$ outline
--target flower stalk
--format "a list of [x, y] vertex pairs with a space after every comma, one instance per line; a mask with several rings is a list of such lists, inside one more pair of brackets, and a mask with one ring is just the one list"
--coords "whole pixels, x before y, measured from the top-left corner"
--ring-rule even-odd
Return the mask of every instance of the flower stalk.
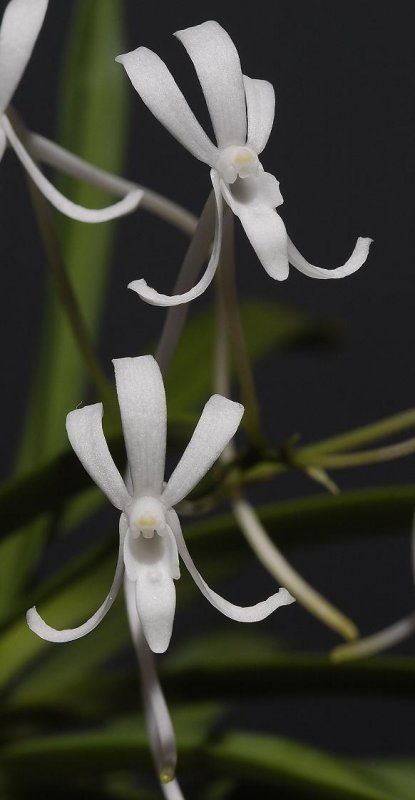
[[[308, 610], [322, 622], [348, 640], [354, 640], [358, 635], [358, 631], [354, 623], [304, 580], [290, 564], [271, 540], [252, 506], [243, 496], [240, 489], [230, 492], [232, 511], [246, 540], [259, 560], [271, 575], [281, 584], [287, 587], [291, 594]], [[224, 255], [217, 276], [215, 375], [215, 387], [230, 396], [228, 336], [231, 337], [232, 327], [228, 323], [231, 313], [235, 311], [236, 327], [240, 333], [233, 340], [234, 348], [240, 346], [243, 352], [243, 362], [249, 364], [239, 313], [235, 287], [233, 219], [228, 213], [225, 217], [224, 236]], [[231, 441], [222, 455], [222, 461], [228, 463], [235, 459], [236, 451]], [[249, 369], [250, 381], [255, 392], [253, 376]], [[225, 291], [230, 285], [231, 291]], [[233, 305], [230, 311], [229, 302]], [[317, 476], [311, 476], [315, 481]]]
[[266, 531], [251, 505], [240, 496], [232, 501], [232, 510], [246, 539], [261, 562], [278, 581], [288, 588], [298, 602], [323, 623], [347, 640], [355, 640], [358, 635], [358, 630], [355, 624], [303, 579], [271, 541]]
[[[415, 610], [391, 625], [375, 633], [350, 644], [340, 645], [333, 650], [330, 655], [332, 661], [336, 662], [340, 662], [358, 659], [378, 654], [398, 644], [411, 636], [415, 633]], [[411, 541], [411, 553], [412, 575], [413, 581], [415, 581], [415, 513], [412, 520]]]
[[252, 445], [260, 451], [264, 448], [264, 440], [261, 428], [259, 409], [253, 373], [247, 347], [241, 318], [236, 285], [235, 259], [234, 224], [233, 216], [228, 210], [224, 217], [224, 224], [223, 241], [220, 265], [218, 276], [219, 293], [223, 298], [223, 320], [226, 325], [229, 339], [232, 344], [232, 349], [235, 359], [242, 400], [245, 410], [244, 426], [249, 436]]
[[84, 362], [88, 374], [95, 386], [98, 396], [107, 404], [110, 422], [115, 422], [117, 418], [115, 395], [111, 386], [101, 368], [74, 291], [63, 261], [61, 249], [50, 208], [44, 197], [35, 184], [29, 179], [28, 184], [39, 232], [41, 237], [55, 288], [63, 311], [78, 347], [80, 355]]

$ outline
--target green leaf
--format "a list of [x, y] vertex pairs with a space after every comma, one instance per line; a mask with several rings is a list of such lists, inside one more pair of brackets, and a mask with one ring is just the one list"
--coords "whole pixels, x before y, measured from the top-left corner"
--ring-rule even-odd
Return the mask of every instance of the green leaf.
[[[59, 124], [59, 138], [64, 146], [92, 163], [115, 173], [122, 171], [125, 156], [128, 91], [125, 80], [114, 59], [124, 48], [124, 35], [122, 23], [124, 13], [122, 0], [76, 0], [64, 64], [60, 96], [62, 100]], [[108, 276], [117, 224], [85, 225], [65, 218], [60, 220], [60, 231], [64, 256], [79, 303], [92, 335], [96, 336], [101, 320], [108, 284]], [[49, 311], [50, 317], [46, 335], [49, 341], [47, 364], [47, 377], [52, 380], [52, 391], [45, 392], [49, 406], [47, 448], [56, 452], [66, 440], [64, 425], [65, 414], [85, 398], [86, 375], [60, 309], [53, 300]], [[78, 181], [75, 185], [68, 177], [62, 177], [61, 190], [71, 193], [77, 203], [96, 207], [109, 199], [100, 191]]]
[[[80, 576], [71, 580], [64, 572], [63, 588], [59, 588], [44, 601], [39, 604], [39, 610], [49, 623], [61, 628], [76, 625], [90, 616], [102, 602], [107, 594], [112, 581], [116, 558], [114, 540], [114, 552], [108, 557], [106, 547], [93, 548], [92, 553], [94, 557], [92, 569], [80, 569]], [[26, 623], [25, 615], [22, 613], [14, 623], [5, 629], [0, 638], [0, 686], [17, 677], [27, 664], [48, 650], [58, 646], [44, 641], [30, 631]], [[69, 659], [71, 643], [66, 646]], [[88, 635], [93, 638], [95, 631]], [[83, 565], [83, 558], [78, 562]]]
[[[115, 173], [122, 168], [125, 145], [126, 121], [126, 82], [114, 61], [114, 56], [123, 51], [122, 21], [123, 0], [78, 0], [73, 16], [64, 63], [61, 91], [60, 136], [62, 143], [84, 158]], [[85, 398], [86, 384], [85, 371], [67, 323], [55, 297], [49, 292], [42, 337], [42, 345], [17, 467], [21, 473], [58, 453], [66, 441], [64, 422], [66, 413]], [[64, 257], [81, 310], [85, 315], [92, 335], [97, 333], [103, 309], [113, 242], [116, 228], [114, 223], [103, 225], [85, 225], [61, 218], [60, 225]], [[33, 528], [21, 531], [12, 541], [0, 546], [0, 619], [13, 603], [25, 581], [34, 569], [46, 535], [47, 520]], [[100, 205], [106, 198], [99, 192], [79, 183], [72, 191], [64, 179], [62, 186], [78, 204]]]
[[310, 746], [293, 741], [276, 737], [242, 733], [231, 733], [216, 745], [209, 749], [207, 760], [210, 768], [228, 776], [251, 780], [259, 784], [269, 784], [279, 787], [295, 788], [296, 796], [306, 798], [311, 796], [333, 800], [408, 800], [409, 795], [401, 792], [398, 783], [391, 781], [389, 786], [382, 786], [374, 775], [361, 769], [358, 761], [353, 761], [334, 756]]
[[[7, 745], [0, 752], [0, 767], [9, 775], [20, 775], [24, 769], [25, 780], [31, 782], [44, 771], [59, 781], [64, 774], [75, 770], [77, 774], [105, 774], [113, 771], [145, 769], [152, 770], [147, 733], [143, 720], [136, 714], [112, 722], [107, 728], [50, 737], [35, 737]], [[184, 760], [199, 750], [223, 711], [222, 706], [213, 703], [191, 707], [172, 709], [172, 717], [177, 736], [180, 759]]]
[[[53, 710], [57, 713], [82, 716], [103, 715], [110, 709], [121, 711], [120, 701], [129, 689], [137, 694], [138, 678], [137, 670], [127, 677], [124, 673], [103, 671], [102, 666], [115, 654], [128, 645], [130, 638], [124, 605], [121, 599], [113, 607], [103, 623], [90, 635], [63, 646], [44, 646], [45, 651], [39, 664], [34, 663], [28, 674], [24, 674], [22, 679], [18, 680], [8, 696], [7, 708], [8, 714], [29, 713], [38, 710], [42, 714], [45, 709]], [[31, 655], [26, 651], [26, 661]], [[26, 635], [22, 629], [21, 636]]]
[[[300, 544], [312, 544], [323, 541], [335, 541], [369, 535], [392, 534], [403, 528], [409, 532], [415, 503], [415, 485], [402, 486], [384, 486], [371, 489], [345, 492], [335, 496], [322, 494], [298, 498], [256, 508], [257, 512], [268, 533], [278, 544], [288, 548]], [[202, 521], [186, 526], [186, 539], [193, 556], [198, 558], [213, 552], [220, 552], [222, 557], [229, 553], [234, 553], [246, 545], [233, 516], [229, 514]]]
[[[332, 755], [314, 747], [284, 738], [232, 731], [212, 744], [208, 743], [209, 734], [224, 710], [216, 704], [173, 710], [173, 719], [178, 736], [179, 758], [178, 776], [186, 775], [187, 770], [196, 774], [201, 785], [221, 774], [228, 780], [249, 781], [255, 786], [270, 786], [295, 790], [297, 798], [317, 797], [332, 800], [408, 800], [413, 797], [415, 766], [414, 761], [389, 762], [383, 760], [382, 764]], [[7, 745], [0, 753], [0, 764], [5, 775], [33, 785], [46, 773], [49, 781], [58, 783], [67, 775], [94, 775], [95, 779], [110, 772], [151, 769], [145, 727], [139, 717], [130, 716], [112, 724], [103, 730], [82, 731], [66, 735], [31, 738]]]
[[[415, 691], [415, 658], [389, 656], [364, 659], [336, 664], [325, 654], [291, 652], [277, 643], [274, 636], [265, 635], [259, 627], [253, 631], [246, 627], [240, 628], [226, 620], [226, 625], [199, 638], [193, 638], [177, 650], [169, 653], [160, 666], [160, 677], [169, 697], [179, 700], [209, 698], [243, 699], [249, 697], [285, 695], [290, 692], [295, 695], [312, 692], [323, 694], [358, 693], [364, 695], [374, 695], [411, 696]], [[253, 675], [260, 675], [260, 680], [254, 680]]]
[[413, 800], [415, 793], [415, 762], [395, 759], [392, 760], [386, 759], [374, 760], [364, 764], [364, 772], [374, 780], [379, 782], [379, 785], [401, 800]]
[[[209, 311], [192, 318], [187, 324], [174, 355], [166, 380], [166, 390], [168, 399], [169, 413], [196, 409], [212, 392], [212, 374], [215, 340], [215, 319], [213, 313]], [[335, 330], [332, 326], [276, 303], [257, 300], [242, 301], [241, 308], [242, 320], [246, 333], [249, 356], [254, 361], [260, 360], [277, 348], [312, 343], [327, 343], [335, 338]]]

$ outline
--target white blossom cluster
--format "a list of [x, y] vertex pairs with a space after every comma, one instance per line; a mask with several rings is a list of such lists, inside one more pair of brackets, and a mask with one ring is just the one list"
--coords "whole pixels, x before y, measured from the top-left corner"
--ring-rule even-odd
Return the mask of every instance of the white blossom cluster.
[[[185, 499], [226, 449], [236, 432], [244, 412], [242, 405], [216, 393], [208, 400], [185, 452], [170, 477], [165, 481], [166, 435], [166, 401], [162, 375], [157, 361], [151, 356], [117, 358], [113, 363], [128, 464], [124, 481], [112, 459], [102, 430], [102, 403], [76, 409], [67, 415], [67, 436], [84, 469], [120, 513], [118, 559], [112, 586], [102, 605], [88, 621], [72, 630], [57, 630], [46, 624], [34, 607], [27, 612], [28, 626], [39, 636], [51, 642], [66, 642], [85, 636], [103, 620], [124, 581], [131, 630], [143, 672], [146, 711], [155, 759], [166, 783], [165, 795], [172, 798], [182, 796], [174, 775], [175, 760], [174, 739], [168, 712], [156, 679], [151, 654], [165, 652], [171, 638], [176, 603], [175, 582], [180, 576], [179, 556], [199, 588], [215, 608], [235, 621], [252, 622], [264, 619], [279, 607], [293, 602], [294, 596], [284, 587], [264, 601], [250, 607], [237, 607], [212, 590], [200, 575], [189, 553], [175, 507]], [[230, 209], [240, 222], [262, 266], [273, 280], [286, 280], [290, 264], [305, 275], [319, 279], [342, 278], [358, 270], [366, 260], [371, 240], [359, 237], [352, 255], [343, 266], [328, 271], [308, 263], [291, 242], [277, 209], [283, 201], [276, 176], [265, 171], [259, 158], [266, 146], [274, 123], [275, 104], [274, 89], [269, 82], [244, 76], [236, 48], [226, 31], [216, 22], [210, 21], [175, 33], [193, 62], [209, 111], [216, 142], [212, 142], [201, 127], [163, 60], [144, 46], [117, 58], [148, 109], [191, 154], [209, 166], [215, 206], [215, 221], [212, 246], [204, 274], [193, 287], [172, 296], [159, 293], [140, 278], [129, 285], [145, 302], [165, 307], [187, 303], [201, 295], [213, 280], [222, 252], [225, 209]], [[22, 127], [10, 103], [26, 68], [46, 14], [49, 0], [10, 0], [0, 27], [0, 159], [9, 145], [43, 196], [61, 213], [85, 223], [100, 223], [130, 213], [144, 202], [145, 190], [127, 181], [108, 175]], [[122, 195], [116, 203], [102, 210], [77, 206], [55, 188], [38, 167], [41, 160]]]

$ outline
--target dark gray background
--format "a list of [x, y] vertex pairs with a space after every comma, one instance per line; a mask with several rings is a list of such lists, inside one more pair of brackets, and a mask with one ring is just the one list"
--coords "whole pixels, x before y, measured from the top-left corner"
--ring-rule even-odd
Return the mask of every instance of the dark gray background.
[[[238, 279], [243, 295], [270, 297], [337, 321], [346, 335], [338, 351], [282, 353], [257, 370], [263, 417], [271, 440], [276, 443], [298, 430], [310, 441], [396, 412], [414, 405], [413, 350], [415, 87], [412, 4], [299, 0], [248, 4], [244, 11], [240, 2], [146, 3], [124, 0], [129, 20], [127, 50], [144, 43], [161, 54], [205, 123], [207, 114], [184, 50], [170, 35], [174, 30], [214, 18], [229, 31], [238, 48], [245, 73], [270, 80], [275, 85], [277, 100], [275, 128], [261, 162], [279, 178], [285, 202], [280, 211], [293, 241], [309, 260], [325, 268], [345, 262], [359, 234], [375, 238], [367, 265], [355, 275], [342, 281], [312, 281], [293, 270], [285, 284], [275, 283], [265, 274], [238, 227]], [[3, 474], [7, 474], [23, 413], [30, 371], [33, 365], [43, 298], [44, 261], [30, 212], [22, 173], [10, 154], [1, 165], [0, 204], [2, 267]], [[391, 537], [341, 543], [328, 545], [293, 551], [292, 561], [316, 586], [359, 622], [364, 633], [389, 623], [413, 607], [415, 598], [410, 571], [408, 528]], [[239, 718], [255, 726], [352, 753], [413, 753], [413, 702], [302, 697], [277, 701]], [[143, 276], [163, 292], [172, 288], [186, 243], [184, 238], [143, 212], [121, 224], [101, 351], [108, 374], [111, 356], [131, 355], [161, 329], [164, 311], [146, 306], [125, 288], [129, 280]], [[132, 123], [127, 176], [172, 197], [194, 211], [200, 211], [210, 188], [207, 168], [194, 159], [160, 127], [131, 89]], [[64, 38], [73, 2], [53, 0], [31, 64], [14, 102], [31, 128], [53, 137], [57, 75]], [[298, 607], [291, 607], [267, 625], [301, 648], [320, 649], [334, 645], [334, 637]], [[338, 475], [344, 488], [414, 480], [414, 458], [401, 463]], [[266, 489], [265, 498], [276, 499], [316, 491], [304, 478], [289, 475]], [[229, 596], [252, 601], [274, 585], [256, 568], [246, 587], [226, 587]], [[188, 621], [196, 627], [200, 619], [215, 620], [202, 600]], [[212, 302], [212, 293], [195, 302], [199, 308]], [[414, 641], [401, 647], [402, 652], [413, 653]]]

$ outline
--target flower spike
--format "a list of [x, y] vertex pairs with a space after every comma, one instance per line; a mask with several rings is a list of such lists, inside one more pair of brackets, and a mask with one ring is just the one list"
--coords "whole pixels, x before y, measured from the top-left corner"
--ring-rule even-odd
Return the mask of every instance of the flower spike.
[[110, 608], [120, 587], [125, 572], [129, 588], [129, 603], [134, 588], [135, 607], [149, 647], [155, 652], [165, 652], [170, 641], [175, 611], [175, 580], [180, 578], [179, 553], [202, 592], [217, 609], [231, 618], [245, 623], [263, 619], [279, 607], [294, 600], [284, 588], [265, 601], [246, 609], [235, 606], [222, 598], [207, 586], [196, 569], [185, 544], [178, 519], [173, 507], [189, 493], [213, 465], [236, 432], [243, 413], [243, 406], [216, 394], [207, 402], [188, 446], [164, 489], [163, 480], [165, 463], [166, 417], [165, 392], [159, 367], [151, 355], [134, 358], [115, 359], [114, 363], [117, 388], [128, 460], [129, 482], [124, 483], [110, 455], [102, 429], [102, 404], [97, 404], [72, 411], [67, 418], [67, 430], [70, 441], [83, 466], [115, 507], [121, 511], [119, 552], [116, 570], [110, 593], [102, 605], [89, 621], [74, 629], [59, 631], [46, 624], [33, 607], [27, 614], [28, 626], [43, 639], [60, 642], [79, 638], [95, 628]]
[[[219, 229], [222, 213], [219, 203], [220, 194], [240, 221], [250, 242], [266, 272], [274, 279], [282, 281], [288, 277], [289, 263], [307, 276], [315, 278], [342, 278], [357, 270], [366, 260], [372, 239], [359, 238], [354, 252], [347, 262], [336, 270], [323, 270], [308, 263], [299, 253], [288, 238], [284, 223], [276, 210], [283, 201], [275, 176], [265, 172], [258, 158], [266, 146], [272, 128], [275, 111], [274, 89], [269, 82], [243, 76], [237, 51], [228, 34], [217, 22], [208, 21], [197, 26], [176, 32], [175, 36], [181, 41], [193, 63], [207, 104], [216, 138], [216, 147], [199, 124], [167, 67], [155, 53], [142, 46], [116, 59], [123, 65], [134, 87], [151, 112], [190, 153], [210, 166], [218, 207], [214, 251], [223, 234]], [[133, 281], [129, 286], [146, 302], [163, 306], [186, 303], [200, 295], [208, 286], [217, 265], [212, 255], [207, 272], [192, 291], [173, 297], [159, 294], [147, 286], [144, 280]], [[219, 192], [215, 186], [214, 174], [218, 180]]]

